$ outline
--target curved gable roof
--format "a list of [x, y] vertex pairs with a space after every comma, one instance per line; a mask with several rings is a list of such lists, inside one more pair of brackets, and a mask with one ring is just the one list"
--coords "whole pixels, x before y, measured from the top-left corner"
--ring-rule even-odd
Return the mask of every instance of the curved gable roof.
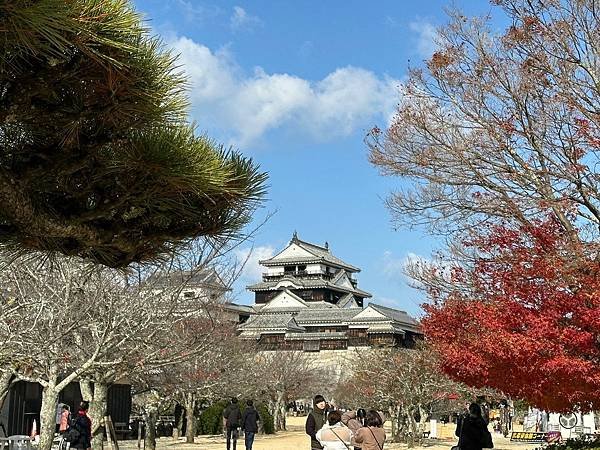
[[267, 266], [280, 265], [288, 263], [317, 263], [321, 262], [349, 270], [351, 272], [360, 272], [360, 269], [347, 263], [333, 255], [330, 251], [328, 247], [324, 247], [300, 240], [295, 234], [288, 246], [280, 252], [271, 258], [259, 261], [259, 264]]

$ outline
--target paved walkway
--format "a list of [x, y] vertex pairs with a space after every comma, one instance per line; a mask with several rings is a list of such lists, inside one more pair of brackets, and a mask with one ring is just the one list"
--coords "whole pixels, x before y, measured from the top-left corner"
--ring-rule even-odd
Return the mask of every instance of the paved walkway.
[[[252, 450], [309, 450], [309, 438], [304, 432], [305, 417], [289, 417], [288, 422], [288, 431], [278, 433], [274, 435], [257, 435], [254, 445]], [[157, 449], [162, 450], [226, 450], [225, 438], [221, 436], [201, 436], [196, 438], [195, 444], [187, 444], [181, 440], [177, 441], [169, 438], [160, 438], [157, 443]], [[456, 445], [456, 440], [450, 437], [454, 430], [451, 426], [440, 427], [442, 439], [429, 441], [426, 446], [421, 448], [429, 450], [449, 450], [451, 446]], [[507, 438], [493, 433], [493, 438], [496, 450], [532, 450], [538, 445], [511, 443]], [[119, 442], [121, 450], [136, 450], [136, 441], [123, 441]], [[384, 449], [389, 450], [407, 449], [406, 444], [386, 443]], [[238, 442], [237, 450], [245, 450], [244, 442], [242, 437]]]

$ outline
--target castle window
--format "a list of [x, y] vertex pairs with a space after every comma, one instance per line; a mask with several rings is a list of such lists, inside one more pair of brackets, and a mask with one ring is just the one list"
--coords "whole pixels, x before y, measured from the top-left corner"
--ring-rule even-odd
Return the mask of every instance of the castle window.
[[314, 341], [304, 341], [303, 344], [303, 350], [306, 352], [319, 352], [320, 350], [320, 341], [316, 340]]

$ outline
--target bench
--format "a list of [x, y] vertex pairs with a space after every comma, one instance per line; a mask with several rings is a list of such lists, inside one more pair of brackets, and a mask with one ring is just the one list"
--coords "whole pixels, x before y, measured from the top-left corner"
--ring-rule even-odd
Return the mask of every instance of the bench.
[[427, 439], [430, 437], [430, 431], [423, 431], [422, 434], [422, 438]]

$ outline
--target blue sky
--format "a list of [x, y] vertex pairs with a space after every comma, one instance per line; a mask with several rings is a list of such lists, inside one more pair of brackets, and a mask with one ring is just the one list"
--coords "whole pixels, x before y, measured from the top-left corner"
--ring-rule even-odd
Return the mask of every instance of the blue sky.
[[253, 303], [252, 293], [243, 290], [244, 285], [258, 281], [261, 271], [255, 261], [270, 256], [285, 247], [295, 229], [301, 239], [323, 244], [326, 240], [335, 255], [363, 269], [358, 275], [359, 287], [374, 294], [373, 301], [420, 314], [421, 293], [409, 287], [401, 269], [407, 259], [417, 256], [428, 257], [439, 244], [422, 229], [394, 229], [382, 200], [401, 183], [397, 179], [381, 177], [369, 163], [363, 139], [367, 131], [375, 125], [386, 127], [399, 100], [398, 88], [406, 76], [408, 66], [419, 66], [435, 49], [435, 27], [446, 22], [444, 8], [454, 4], [469, 15], [494, 11], [488, 1], [394, 0], [373, 2], [346, 0], [272, 0], [207, 2], [198, 0], [135, 0], [136, 8], [143, 13], [155, 33], [180, 55], [180, 62], [190, 79], [191, 116], [200, 131], [253, 157], [270, 176], [268, 202], [257, 215], [258, 222], [271, 212], [275, 213], [250, 243], [238, 250], [241, 258], [253, 247], [254, 252], [235, 290], [238, 303]]

